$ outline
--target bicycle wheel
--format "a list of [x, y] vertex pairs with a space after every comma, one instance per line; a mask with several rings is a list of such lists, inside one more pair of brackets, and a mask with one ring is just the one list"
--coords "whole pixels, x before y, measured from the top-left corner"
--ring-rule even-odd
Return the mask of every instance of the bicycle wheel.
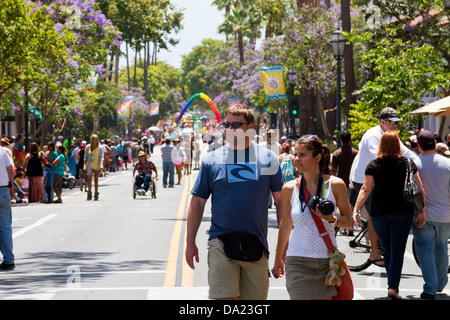
[[153, 180], [152, 183], [152, 193], [151, 191], [152, 195], [152, 198], [155, 199], [156, 199], [156, 184]]
[[372, 263], [368, 261], [370, 254], [370, 245], [366, 239], [367, 227], [367, 221], [363, 221], [363, 225], [357, 229], [354, 229], [354, 236], [348, 236], [340, 232], [340, 229], [336, 231], [336, 235], [337, 247], [340, 252], [344, 253], [346, 257], [345, 260], [348, 266], [350, 271], [361, 271], [369, 267]]

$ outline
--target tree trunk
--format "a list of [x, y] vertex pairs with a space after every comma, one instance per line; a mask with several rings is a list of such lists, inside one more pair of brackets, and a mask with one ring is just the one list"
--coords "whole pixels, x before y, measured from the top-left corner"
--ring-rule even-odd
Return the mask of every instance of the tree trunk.
[[109, 64], [108, 81], [112, 81], [112, 74], [114, 62], [115, 53], [113, 52], [112, 51], [111, 56], [110, 62]]
[[128, 47], [128, 43], [126, 41], [125, 45], [126, 43], [126, 55], [127, 71], [127, 81], [128, 87], [127, 89], [129, 92], [130, 88], [130, 82], [131, 84], [130, 74], [129, 57]]
[[137, 79], [136, 75], [137, 69], [137, 49], [135, 52], [134, 64], [134, 68], [133, 83], [133, 87], [137, 87]]
[[331, 147], [332, 146], [331, 141], [331, 135], [329, 131], [325, 115], [324, 108], [324, 102], [323, 98], [320, 94], [318, 95], [317, 96], [317, 103], [318, 113], [324, 136], [327, 142], [327, 145]]
[[[348, 119], [349, 111], [351, 105], [356, 103], [356, 97], [353, 95], [356, 90], [356, 86], [354, 68], [353, 44], [345, 45], [344, 58], [345, 91], [344, 114], [346, 119]], [[342, 21], [343, 31], [347, 32], [351, 32], [350, 2], [350, 0], [341, 0], [341, 17]], [[346, 120], [346, 126], [348, 129], [348, 120]]]
[[238, 44], [240, 60], [240, 65], [243, 66], [244, 64], [244, 56], [243, 39], [243, 35], [242, 30], [239, 30], [238, 33]]
[[115, 59], [115, 66], [114, 81], [117, 85], [118, 84], [119, 72], [120, 53], [120, 46], [118, 46], [117, 48], [116, 46]]

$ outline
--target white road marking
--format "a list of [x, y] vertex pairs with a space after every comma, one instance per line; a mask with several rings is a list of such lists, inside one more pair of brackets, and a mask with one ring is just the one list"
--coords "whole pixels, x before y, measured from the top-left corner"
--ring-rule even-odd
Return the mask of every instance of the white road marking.
[[50, 214], [34, 223], [15, 232], [14, 232], [12, 236], [13, 238], [14, 239], [20, 236], [37, 227], [42, 225], [46, 222], [58, 215], [59, 214]]

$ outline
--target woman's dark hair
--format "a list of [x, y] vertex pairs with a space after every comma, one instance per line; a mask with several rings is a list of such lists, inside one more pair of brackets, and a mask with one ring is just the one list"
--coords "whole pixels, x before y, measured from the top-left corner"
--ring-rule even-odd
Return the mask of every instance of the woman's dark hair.
[[326, 145], [324, 145], [321, 139], [315, 135], [309, 134], [310, 135], [305, 135], [301, 137], [301, 138], [297, 140], [296, 144], [301, 144], [306, 145], [307, 149], [311, 151], [314, 157], [315, 157], [321, 153], [322, 157], [319, 163], [319, 168], [321, 173], [325, 174], [329, 174], [329, 168], [330, 162], [331, 152], [330, 148]]
[[32, 144], [31, 142], [30, 149], [30, 153], [37, 153], [39, 151], [39, 147], [37, 143], [33, 142]]

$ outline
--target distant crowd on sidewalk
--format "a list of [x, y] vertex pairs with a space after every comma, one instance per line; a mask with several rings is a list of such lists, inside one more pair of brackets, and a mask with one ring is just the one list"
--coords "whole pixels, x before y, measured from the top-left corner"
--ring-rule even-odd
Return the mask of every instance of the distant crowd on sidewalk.
[[[14, 196], [11, 204], [30, 203], [62, 203], [62, 189], [79, 187], [81, 191], [87, 191], [87, 200], [98, 200], [99, 195], [98, 188], [98, 177], [104, 176], [109, 172], [128, 169], [128, 165], [138, 161], [138, 152], [144, 149], [147, 154], [152, 154], [155, 144], [155, 139], [151, 134], [150, 137], [145, 136], [140, 140], [133, 138], [129, 141], [100, 140], [95, 133], [86, 139], [82, 138], [74, 140], [70, 146], [68, 140], [61, 136], [40, 147], [41, 143], [38, 139], [30, 143], [29, 151], [25, 147], [24, 135], [20, 135], [9, 137], [3, 136], [0, 141], [1, 146], [11, 158], [14, 166], [14, 179], [13, 184]], [[90, 191], [93, 183], [94, 192]]]

